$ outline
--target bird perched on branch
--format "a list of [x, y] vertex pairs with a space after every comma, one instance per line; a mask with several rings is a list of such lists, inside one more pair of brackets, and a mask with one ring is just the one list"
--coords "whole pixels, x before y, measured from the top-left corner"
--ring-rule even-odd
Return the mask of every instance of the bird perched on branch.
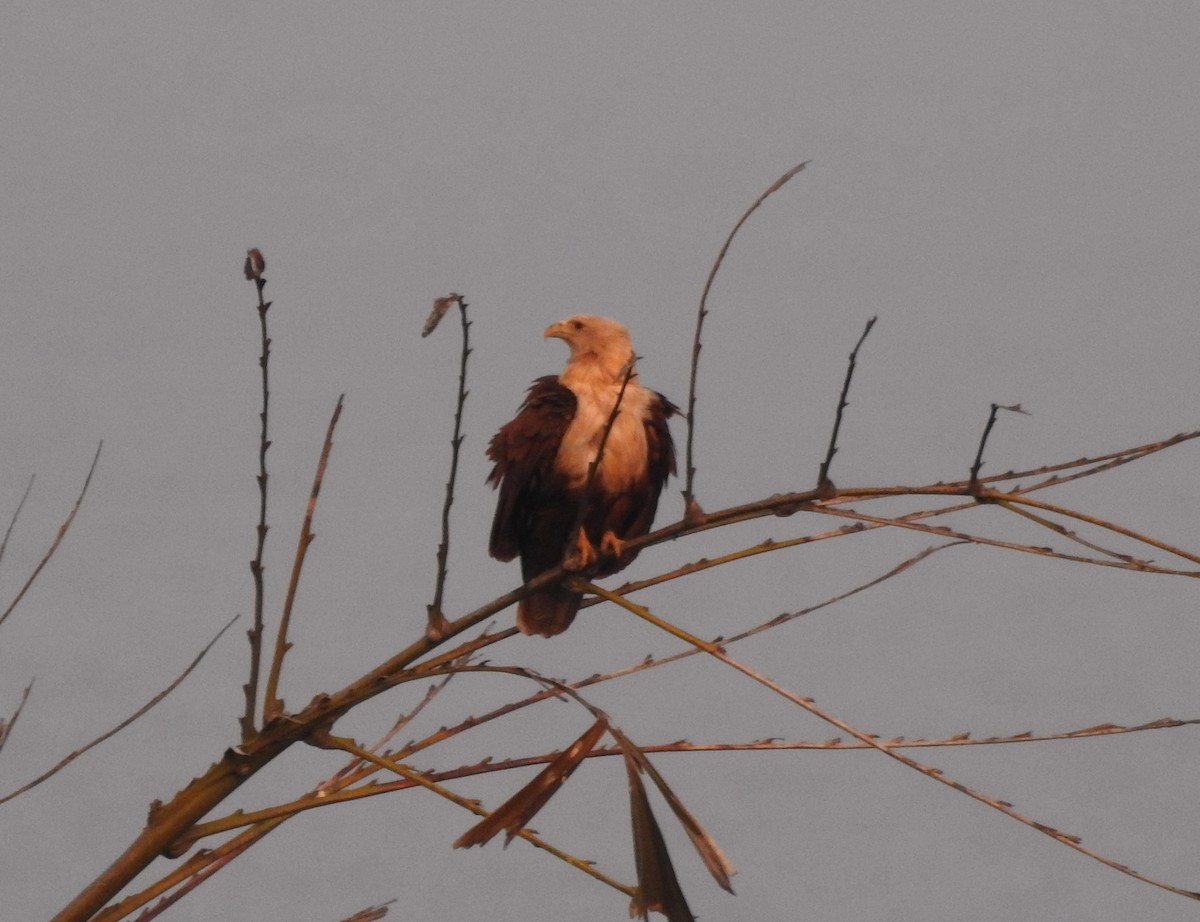
[[[565, 340], [571, 352], [562, 374], [535, 379], [517, 415], [492, 437], [487, 454], [495, 465], [487, 481], [500, 490], [488, 548], [492, 556], [504, 562], [520, 556], [525, 581], [560, 565], [602, 577], [618, 572], [637, 555], [624, 544], [649, 532], [663, 486], [675, 470], [674, 448], [667, 421], [678, 409], [669, 400], [639, 383], [628, 329], [611, 319], [581, 314], [547, 327], [545, 337]], [[564, 631], [573, 621], [583, 596], [557, 584], [531, 594], [518, 603], [517, 624], [524, 633], [551, 637]], [[589, 478], [590, 469], [599, 454], [600, 462]]]

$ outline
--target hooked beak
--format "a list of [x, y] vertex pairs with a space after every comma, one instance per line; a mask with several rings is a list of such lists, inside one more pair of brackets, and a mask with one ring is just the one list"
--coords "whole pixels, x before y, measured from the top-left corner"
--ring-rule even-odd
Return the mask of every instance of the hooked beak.
[[544, 338], [557, 338], [565, 340], [567, 339], [566, 331], [563, 322], [559, 322], [549, 325], [544, 332]]

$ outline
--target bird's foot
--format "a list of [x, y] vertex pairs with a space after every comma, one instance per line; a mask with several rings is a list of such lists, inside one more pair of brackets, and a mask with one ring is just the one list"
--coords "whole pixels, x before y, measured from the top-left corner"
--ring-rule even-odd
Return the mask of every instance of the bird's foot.
[[579, 529], [574, 546], [570, 548], [563, 561], [563, 568], [570, 572], [581, 572], [593, 566], [599, 556], [595, 547], [591, 544], [584, 531]]
[[600, 543], [600, 551], [602, 555], [618, 561], [623, 559], [625, 554], [626, 542], [619, 538], [615, 533], [610, 530], [605, 532]]

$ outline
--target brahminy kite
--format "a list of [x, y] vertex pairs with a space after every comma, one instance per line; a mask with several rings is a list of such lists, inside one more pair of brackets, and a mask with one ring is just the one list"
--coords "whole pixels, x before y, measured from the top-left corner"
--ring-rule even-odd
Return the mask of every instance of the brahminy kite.
[[[561, 375], [540, 377], [532, 383], [516, 417], [501, 427], [489, 444], [487, 455], [495, 464], [487, 482], [500, 488], [490, 539], [490, 555], [504, 562], [519, 556], [525, 581], [562, 564], [571, 570], [585, 570], [597, 578], [615, 574], [637, 556], [624, 544], [649, 532], [662, 490], [669, 476], [675, 473], [675, 454], [667, 420], [679, 410], [661, 394], [643, 387], [632, 370], [635, 357], [627, 328], [600, 316], [578, 315], [547, 327], [544, 336], [565, 340], [571, 353]], [[551, 637], [564, 631], [574, 619], [583, 596], [557, 584], [531, 594], [518, 603], [517, 624], [524, 633]], [[602, 457], [589, 486], [589, 470], [603, 443]], [[619, 409], [605, 440], [605, 434], [620, 394]]]

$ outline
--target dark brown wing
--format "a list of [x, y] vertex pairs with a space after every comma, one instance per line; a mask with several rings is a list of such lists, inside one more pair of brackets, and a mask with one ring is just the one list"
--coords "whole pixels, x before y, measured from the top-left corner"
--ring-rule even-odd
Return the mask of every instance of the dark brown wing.
[[[537, 527], [548, 503], [553, 504], [565, 487], [554, 470], [554, 462], [560, 443], [575, 413], [576, 396], [553, 376], [544, 376], [533, 382], [516, 417], [502, 427], [491, 440], [487, 453], [495, 465], [488, 478], [488, 483], [499, 488], [499, 496], [491, 532], [489, 553], [497, 559], [507, 562], [525, 551], [536, 533], [546, 529]], [[555, 563], [560, 559], [567, 536], [563, 534], [552, 551]]]
[[651, 483], [656, 484], [660, 493], [668, 478], [676, 473], [676, 462], [674, 445], [668, 424], [670, 417], [679, 413], [679, 409], [660, 393], [656, 392], [649, 408], [645, 424], [648, 446], [648, 465]]

